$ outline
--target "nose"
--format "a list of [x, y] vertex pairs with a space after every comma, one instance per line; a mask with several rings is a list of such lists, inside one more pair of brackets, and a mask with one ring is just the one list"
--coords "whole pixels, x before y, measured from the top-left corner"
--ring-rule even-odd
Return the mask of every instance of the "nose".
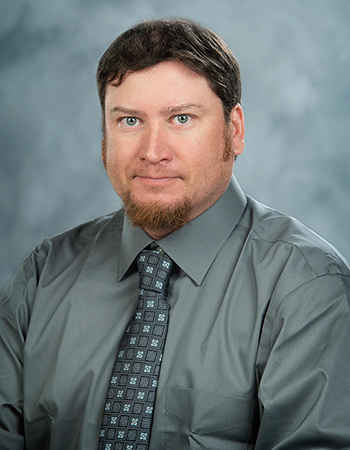
[[149, 164], [156, 164], [169, 161], [173, 158], [173, 154], [169, 142], [168, 135], [166, 127], [162, 126], [162, 124], [155, 124], [148, 127], [144, 135], [144, 138], [141, 145], [140, 158], [145, 162]]

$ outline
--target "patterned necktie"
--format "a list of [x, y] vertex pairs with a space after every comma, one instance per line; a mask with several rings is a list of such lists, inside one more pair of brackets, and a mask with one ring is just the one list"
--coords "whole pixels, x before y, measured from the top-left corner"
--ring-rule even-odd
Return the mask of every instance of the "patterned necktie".
[[173, 262], [158, 246], [157, 250], [143, 250], [138, 256], [137, 263], [139, 274], [139, 285], [140, 289], [138, 306], [122, 338], [109, 384], [99, 439], [98, 450], [147, 450], [149, 446], [150, 433], [161, 361], [167, 330], [168, 317], [167, 290]]

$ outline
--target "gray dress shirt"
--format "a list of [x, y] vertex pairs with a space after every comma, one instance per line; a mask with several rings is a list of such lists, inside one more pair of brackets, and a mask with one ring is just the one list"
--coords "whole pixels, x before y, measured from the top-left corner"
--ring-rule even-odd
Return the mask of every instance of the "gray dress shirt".
[[[259, 450], [350, 449], [350, 320], [349, 315], [350, 273], [348, 264], [331, 246], [297, 221], [271, 209], [244, 195], [233, 177], [226, 192], [212, 207], [184, 227], [161, 240], [160, 244], [177, 265], [169, 287], [170, 320], [159, 383], [150, 450], [178, 450], [197, 449], [224, 450], [252, 449]], [[134, 260], [137, 254], [153, 240], [140, 229], [131, 227], [121, 211], [82, 225], [45, 241], [26, 259], [0, 299], [0, 450], [96, 450], [100, 423], [109, 379], [120, 339], [138, 301], [138, 276]]]

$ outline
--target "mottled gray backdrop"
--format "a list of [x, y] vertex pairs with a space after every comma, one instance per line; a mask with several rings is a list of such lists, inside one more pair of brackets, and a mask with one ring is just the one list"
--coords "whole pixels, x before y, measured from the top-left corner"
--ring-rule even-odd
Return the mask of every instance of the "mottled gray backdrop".
[[0, 0], [0, 58], [1, 154], [0, 165], [1, 185], [0, 202], [1, 270], [0, 289], [4, 286], [28, 252], [44, 238], [119, 207], [119, 201], [111, 187], [100, 162], [100, 114], [94, 76], [98, 60], [111, 41], [121, 32], [138, 21], [148, 18], [182, 16], [192, 18], [217, 31], [229, 44], [241, 64], [244, 88], [243, 95], [247, 131], [245, 151], [235, 166], [236, 176], [246, 192], [267, 204], [295, 216], [335, 245], [350, 260], [350, 7], [350, 0], [127, 0]]

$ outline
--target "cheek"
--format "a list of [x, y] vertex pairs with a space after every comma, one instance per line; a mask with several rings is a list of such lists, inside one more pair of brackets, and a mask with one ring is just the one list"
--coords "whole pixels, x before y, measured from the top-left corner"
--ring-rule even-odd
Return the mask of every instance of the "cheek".
[[207, 141], [202, 143], [199, 154], [195, 162], [196, 165], [194, 170], [196, 170], [201, 173], [208, 178], [211, 179], [216, 177], [218, 173], [224, 171], [224, 154], [225, 146], [222, 137], [217, 136], [219, 137], [215, 140], [208, 139]]
[[116, 148], [112, 146], [110, 140], [107, 145], [107, 142], [105, 148], [105, 152], [104, 162], [107, 174], [109, 178], [113, 183], [113, 186], [120, 178], [123, 170], [121, 162], [118, 156], [120, 154]]
[[105, 155], [106, 165], [110, 170], [114, 170], [118, 169], [121, 165], [122, 160], [121, 156], [123, 155], [122, 146], [120, 146], [120, 143], [116, 141], [113, 137], [107, 135], [106, 139], [105, 140]]
[[225, 145], [223, 141], [220, 146], [217, 142], [212, 144], [211, 148], [198, 160], [195, 170], [197, 175], [197, 180], [203, 187], [207, 191], [219, 189], [220, 190], [227, 185], [232, 174], [233, 166], [232, 158], [224, 160]]
[[118, 165], [118, 167], [127, 167], [133, 164], [138, 157], [138, 150], [140, 147], [140, 140], [136, 138], [127, 138], [119, 134], [109, 133], [107, 135], [105, 147], [106, 148], [106, 152], [107, 163], [115, 165]]

